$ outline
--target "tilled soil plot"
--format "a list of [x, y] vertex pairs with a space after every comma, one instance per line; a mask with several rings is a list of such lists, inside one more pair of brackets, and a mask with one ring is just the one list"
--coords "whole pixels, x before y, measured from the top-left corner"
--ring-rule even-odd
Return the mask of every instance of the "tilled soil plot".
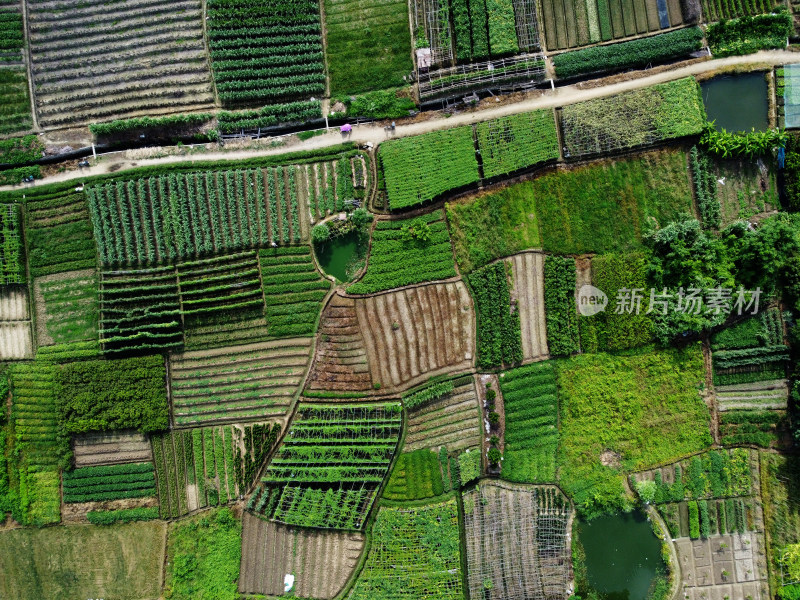
[[81, 467], [152, 461], [152, 455], [150, 444], [146, 435], [132, 431], [130, 432], [119, 432], [91, 433], [74, 437], [73, 442], [73, 452], [76, 467]]
[[344, 390], [361, 391], [372, 388], [372, 379], [363, 337], [355, 310], [356, 300], [338, 295], [334, 295], [322, 313], [319, 330], [320, 335], [313, 366], [308, 381], [308, 389]]
[[510, 261], [513, 268], [513, 294], [516, 299], [520, 318], [524, 359], [546, 358], [548, 354], [544, 301], [544, 295], [543, 268], [544, 258], [543, 254], [526, 252], [512, 257]]
[[276, 596], [284, 594], [284, 575], [289, 574], [296, 576], [292, 592], [299, 597], [329, 599], [339, 593], [355, 569], [364, 546], [364, 535], [350, 532], [320, 532], [312, 530], [301, 530], [261, 519], [245, 512], [243, 516], [243, 536], [239, 588], [240, 593], [262, 594]]
[[360, 328], [364, 336], [373, 375], [383, 390], [392, 390], [413, 385], [435, 374], [469, 369], [473, 366], [475, 349], [474, 328], [474, 315], [471, 299], [463, 281], [418, 286], [356, 300], [356, 309]]

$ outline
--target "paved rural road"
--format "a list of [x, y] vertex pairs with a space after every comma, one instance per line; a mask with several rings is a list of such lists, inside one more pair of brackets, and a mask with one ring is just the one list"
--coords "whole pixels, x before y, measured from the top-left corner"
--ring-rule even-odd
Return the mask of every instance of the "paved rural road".
[[[308, 140], [266, 149], [248, 149], [200, 153], [139, 160], [125, 159], [121, 152], [101, 157], [96, 165], [79, 171], [67, 171], [38, 181], [38, 185], [85, 178], [94, 175], [109, 173], [113, 164], [113, 172], [150, 165], [197, 161], [222, 160], [234, 160], [328, 147], [346, 141], [361, 143], [371, 142], [376, 145], [388, 139], [416, 135], [439, 129], [444, 129], [543, 108], [551, 108], [611, 95], [677, 79], [687, 76], [701, 74], [730, 66], [759, 64], [776, 65], [800, 63], [800, 52], [776, 51], [760, 51], [751, 55], [709, 60], [650, 75], [597, 87], [584, 89], [578, 84], [559, 87], [540, 96], [505, 105], [461, 113], [450, 117], [441, 117], [398, 127], [393, 135], [389, 135], [382, 126], [364, 125], [354, 127], [350, 138], [344, 138], [335, 127], [330, 133], [313, 137]], [[21, 186], [0, 186], [0, 191], [21, 189]]]

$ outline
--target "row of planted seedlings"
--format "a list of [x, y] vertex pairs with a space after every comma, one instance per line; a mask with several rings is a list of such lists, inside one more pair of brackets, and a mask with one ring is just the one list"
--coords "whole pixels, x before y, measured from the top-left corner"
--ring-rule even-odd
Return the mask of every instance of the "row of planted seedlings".
[[301, 406], [285, 439], [266, 471], [261, 484], [248, 502], [248, 509], [267, 518], [290, 525], [312, 527], [355, 530], [362, 528], [389, 468], [400, 438], [402, 423], [401, 407], [399, 402], [367, 406], [337, 406], [315, 405]]

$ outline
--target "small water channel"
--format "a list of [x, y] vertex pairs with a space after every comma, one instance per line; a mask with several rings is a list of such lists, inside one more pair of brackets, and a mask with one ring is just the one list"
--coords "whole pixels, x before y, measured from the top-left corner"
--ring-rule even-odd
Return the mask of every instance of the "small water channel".
[[654, 535], [650, 523], [641, 511], [603, 516], [578, 524], [578, 537], [585, 553], [585, 562], [588, 584], [602, 600], [645, 600], [651, 585], [664, 564], [661, 554], [661, 541]]
[[331, 275], [344, 282], [349, 281], [348, 267], [362, 256], [365, 249], [363, 235], [357, 231], [337, 237], [315, 246], [317, 259], [322, 270], [327, 274]]
[[717, 129], [723, 128], [730, 132], [757, 130], [764, 130], [768, 128], [768, 85], [763, 71], [743, 74], [718, 76], [701, 83], [702, 95], [709, 121], [714, 121]]

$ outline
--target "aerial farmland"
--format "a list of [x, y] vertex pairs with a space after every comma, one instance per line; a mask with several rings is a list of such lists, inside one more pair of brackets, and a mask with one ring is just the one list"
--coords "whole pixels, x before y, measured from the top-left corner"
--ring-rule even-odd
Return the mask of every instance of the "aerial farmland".
[[800, 600], [800, 179], [800, 4], [790, 0], [142, 0], [0, 0], [0, 600], [270, 600]]

